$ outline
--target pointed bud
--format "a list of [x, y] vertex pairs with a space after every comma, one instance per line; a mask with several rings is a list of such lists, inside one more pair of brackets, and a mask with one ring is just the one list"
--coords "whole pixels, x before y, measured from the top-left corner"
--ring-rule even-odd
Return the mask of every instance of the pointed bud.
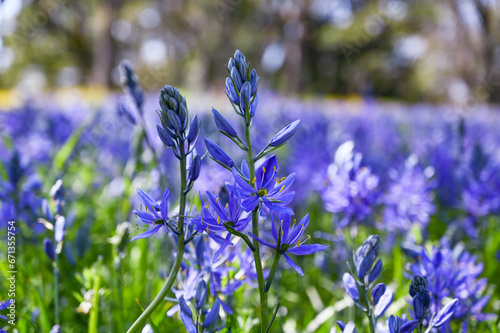
[[221, 147], [216, 144], [216, 143], [209, 139], [205, 139], [205, 142], [207, 149], [214, 160], [224, 165], [229, 168], [233, 168], [234, 164], [233, 160], [223, 151]]
[[53, 244], [51, 240], [47, 238], [46, 237], [43, 241], [44, 251], [51, 261], [54, 261], [55, 259], [55, 252]]
[[168, 131], [165, 130], [161, 127], [157, 125], [157, 131], [160, 138], [163, 144], [168, 148], [174, 147], [175, 145], [175, 143], [170, 136]]
[[226, 78], [226, 93], [233, 104], [238, 105], [239, 105], [240, 101], [240, 100], [236, 92], [233, 84], [231, 78], [227, 77], [229, 78]]
[[256, 94], [258, 86], [259, 78], [255, 69], [254, 68], [251, 72], [250, 77], [251, 91], [252, 96]]
[[352, 275], [348, 273], [344, 273], [343, 277], [344, 289], [349, 296], [355, 301], [359, 300], [359, 292], [357, 287], [357, 283]]
[[197, 117], [197, 115], [195, 115], [192, 120], [188, 135], [188, 141], [190, 144], [194, 142], [198, 136], [200, 129], [199, 123]]
[[380, 299], [385, 292], [386, 291], [386, 287], [385, 284], [381, 283], [378, 283], [373, 289], [371, 293], [372, 299], [372, 303], [373, 305], [377, 305]]
[[207, 285], [204, 279], [201, 278], [198, 282], [196, 288], [196, 292], [195, 297], [196, 305], [198, 309], [202, 309], [206, 299], [207, 291]]
[[210, 327], [217, 319], [219, 315], [220, 307], [220, 302], [218, 298], [217, 298], [214, 304], [206, 316], [203, 325], [204, 328]]
[[249, 82], [247, 80], [242, 86], [240, 90], [240, 106], [241, 108], [245, 113], [246, 109], [246, 105], [250, 106], [251, 104], [251, 86]]
[[300, 120], [296, 120], [281, 130], [270, 140], [270, 144], [269, 145], [273, 147], [279, 146], [287, 142], [294, 134], [295, 133], [300, 122]]
[[371, 283], [375, 281], [378, 278], [382, 271], [383, 265], [383, 263], [381, 259], [380, 258], [374, 266], [369, 275], [369, 283]]
[[237, 137], [237, 133], [228, 121], [214, 108], [212, 108], [213, 118], [214, 116], [214, 121], [218, 130], [225, 134], [229, 135], [231, 137], [235, 138]]
[[193, 182], [197, 180], [199, 176], [201, 168], [201, 159], [199, 155], [196, 155], [193, 159], [191, 163], [191, 165], [189, 169], [189, 173], [188, 175], [189, 181]]

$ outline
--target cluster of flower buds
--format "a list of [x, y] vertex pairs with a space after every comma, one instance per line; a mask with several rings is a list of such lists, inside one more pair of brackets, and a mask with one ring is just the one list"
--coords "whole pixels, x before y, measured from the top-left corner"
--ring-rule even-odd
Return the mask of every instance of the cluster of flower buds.
[[131, 96], [135, 103], [137, 107], [138, 111], [142, 113], [142, 108], [144, 100], [143, 92], [139, 84], [139, 81], [130, 62], [125, 60], [120, 63], [121, 81], [122, 85], [125, 91]]
[[[200, 124], [196, 114], [189, 123], [187, 106], [186, 101], [177, 88], [167, 85], [161, 90], [159, 102], [162, 110], [158, 111], [162, 126], [157, 125], [157, 131], [160, 138], [166, 148], [172, 148], [175, 156], [179, 159], [192, 153], [198, 140], [200, 132]], [[191, 165], [189, 168], [188, 183], [192, 188], [192, 183], [198, 178], [201, 165], [201, 160], [195, 156], [191, 161]]]
[[[344, 288], [346, 292], [353, 300], [358, 308], [365, 312], [369, 319], [371, 327], [375, 327], [378, 319], [383, 315], [393, 300], [394, 292], [383, 283], [374, 284], [382, 270], [382, 260], [380, 260], [374, 265], [376, 259], [380, 250], [379, 240], [379, 236], [370, 235], [356, 251], [354, 257], [354, 261], [358, 280], [351, 274], [345, 273], [343, 277]], [[337, 322], [343, 331], [346, 326], [343, 322]], [[368, 295], [371, 288], [371, 297], [369, 300]], [[358, 285], [361, 289], [361, 294], [359, 290]]]
[[250, 124], [251, 119], [254, 115], [257, 107], [258, 101], [257, 91], [259, 78], [255, 69], [250, 71], [249, 65], [246, 61], [245, 57], [240, 50], [237, 50], [234, 55], [229, 61], [227, 67], [230, 76], [226, 80], [226, 93], [234, 108], [237, 113], [244, 118], [247, 125]]
[[429, 291], [428, 290], [428, 281], [426, 277], [415, 275], [412, 279], [409, 289], [410, 296], [413, 298], [413, 306], [416, 319], [418, 320], [422, 319], [429, 310], [431, 300]]
[[379, 239], [379, 235], [371, 235], [364, 241], [363, 245], [358, 248], [355, 254], [354, 259], [356, 273], [359, 279], [365, 284], [365, 278], [368, 278], [368, 283], [375, 281], [380, 274], [382, 270], [382, 262], [380, 259], [374, 266], [374, 263], [378, 255], [380, 250]]
[[54, 240], [57, 245], [54, 249], [54, 244], [50, 238], [44, 238], [43, 243], [44, 251], [51, 261], [54, 261], [57, 254], [61, 253], [64, 236], [64, 229], [66, 222], [66, 218], [62, 215], [62, 211], [64, 204], [64, 189], [62, 180], [58, 179], [52, 187], [50, 191], [50, 195], [53, 201], [55, 209], [53, 213], [47, 200], [42, 200], [42, 210], [45, 216], [42, 218], [38, 219], [38, 222], [44, 225], [49, 230], [54, 231]]
[[[193, 321], [193, 312], [183, 296], [179, 297], [180, 315], [185, 327], [189, 333], [195, 333], [199, 332], [199, 327], [211, 332], [217, 330], [217, 326], [220, 308], [220, 303], [217, 298], [210, 310], [204, 310], [204, 307], [207, 295], [207, 285], [204, 279], [200, 279], [197, 284], [196, 289], [196, 293], [194, 298], [194, 302], [191, 302], [194, 307], [197, 320]], [[204, 317], [203, 323], [200, 323], [199, 320], [203, 315]]]

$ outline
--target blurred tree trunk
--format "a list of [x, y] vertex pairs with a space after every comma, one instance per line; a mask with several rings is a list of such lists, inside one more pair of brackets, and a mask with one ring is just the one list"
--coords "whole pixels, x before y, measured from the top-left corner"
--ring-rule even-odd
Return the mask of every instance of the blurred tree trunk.
[[91, 70], [89, 79], [89, 83], [107, 86], [111, 86], [111, 70], [115, 64], [116, 48], [115, 42], [111, 33], [111, 27], [116, 17], [116, 13], [122, 2], [118, 0], [112, 0], [110, 1], [100, 1], [96, 7], [97, 12], [95, 14], [94, 30], [92, 48], [92, 59]]
[[495, 50], [500, 47], [500, 37], [498, 31], [499, 27], [498, 22], [500, 18], [498, 13], [493, 5], [489, 5], [482, 1], [476, 0], [475, 3], [482, 20], [484, 36], [484, 44], [483, 53], [486, 76], [484, 83], [489, 94], [489, 100], [492, 102], [500, 103], [500, 66], [499, 59], [495, 59]]

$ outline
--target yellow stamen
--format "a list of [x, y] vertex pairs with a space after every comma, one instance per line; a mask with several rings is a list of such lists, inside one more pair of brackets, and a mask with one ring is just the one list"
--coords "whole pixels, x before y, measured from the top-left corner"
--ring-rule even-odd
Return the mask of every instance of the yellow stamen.
[[295, 218], [293, 222], [294, 224], [295, 226], [296, 224], [296, 220]]
[[205, 207], [207, 210], [210, 205], [209, 202]]
[[152, 223], [154, 226], [156, 225], [153, 220]]
[[262, 167], [264, 174], [266, 171], [266, 170], [264, 166]]
[[265, 196], [267, 197], [268, 196], [267, 189], [264, 189]]
[[140, 204], [140, 210], [142, 210], [142, 204]]
[[283, 220], [281, 220], [280, 223], [281, 227], [283, 227]]
[[301, 225], [303, 231], [305, 228], [304, 224]]
[[201, 225], [203, 225], [203, 217], [201, 220]]
[[137, 213], [134, 214], [135, 216], [136, 219], [138, 217], [137, 214]]
[[300, 246], [300, 240], [298, 240], [297, 243], [297, 247]]
[[274, 168], [274, 172], [277, 173], [277, 169], [275, 165]]
[[252, 185], [254, 185], [256, 181], [256, 177], [254, 177], [252, 181]]
[[283, 185], [278, 193], [281, 193], [285, 187], [285, 185]]
[[145, 211], [148, 211], [148, 208], [145, 204]]
[[156, 209], [152, 206], [151, 207], [153, 213]]
[[137, 230], [139, 230], [139, 228], [138, 224], [136, 224]]
[[282, 177], [280, 180], [280, 182], [281, 182], [286, 179], [286, 177]]
[[219, 202], [219, 198], [217, 198], [216, 200], [217, 204]]
[[226, 209], [228, 209], [228, 203], [226, 203]]
[[209, 227], [207, 226], [206, 231], [208, 234], [209, 231]]
[[311, 238], [311, 236], [309, 235], [307, 235], [308, 239], [307, 238], [308, 242]]
[[220, 224], [220, 217], [217, 218], [217, 223]]

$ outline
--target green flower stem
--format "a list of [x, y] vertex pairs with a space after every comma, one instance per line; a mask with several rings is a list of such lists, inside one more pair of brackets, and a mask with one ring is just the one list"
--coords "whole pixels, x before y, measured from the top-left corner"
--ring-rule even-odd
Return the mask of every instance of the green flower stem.
[[151, 303], [133, 324], [127, 332], [130, 333], [137, 332], [141, 330], [149, 317], [156, 308], [161, 304], [171, 288], [176, 279], [178, 273], [182, 262], [185, 249], [184, 238], [184, 221], [185, 217], [184, 215], [186, 204], [186, 194], [183, 193], [186, 188], [186, 159], [184, 143], [182, 142], [180, 146], [180, 152], [181, 156], [180, 163], [180, 172], [181, 182], [180, 195], [179, 216], [177, 230], [179, 232], [178, 239], [178, 245], [176, 258], [167, 280], [160, 291]]
[[278, 231], [278, 237], [275, 254], [274, 257], [270, 272], [266, 283], [265, 290], [266, 294], [268, 292], [271, 286], [275, 273], [277, 269], [278, 265], [281, 255], [281, 232], [282, 234], [281, 227], [280, 227]]
[[361, 287], [366, 303], [366, 313], [369, 320], [370, 330], [371, 333], [376, 333], [375, 327], [376, 325], [376, 323], [374, 319], [373, 308], [370, 304], [369, 300], [368, 295], [367, 287], [363, 284], [362, 289]]
[[54, 302], [55, 320], [55, 324], [59, 324], [59, 290], [58, 286], [59, 284], [59, 255], [56, 250], [55, 253], [55, 259], [53, 263], [54, 284]]
[[[265, 333], [268, 326], [268, 303], [267, 294], [265, 291], [265, 285], [260, 252], [259, 242], [254, 239], [253, 242], [255, 248], [254, 255], [254, 261], [258, 280], [261, 309], [261, 331]], [[248, 121], [245, 127], [248, 158], [250, 178], [249, 182], [250, 186], [254, 187], [252, 181], [255, 176], [255, 164], [253, 159], [253, 155], [250, 134], [250, 125]], [[254, 235], [258, 237], [259, 235], [258, 216], [259, 206], [252, 211], [252, 231]]]

